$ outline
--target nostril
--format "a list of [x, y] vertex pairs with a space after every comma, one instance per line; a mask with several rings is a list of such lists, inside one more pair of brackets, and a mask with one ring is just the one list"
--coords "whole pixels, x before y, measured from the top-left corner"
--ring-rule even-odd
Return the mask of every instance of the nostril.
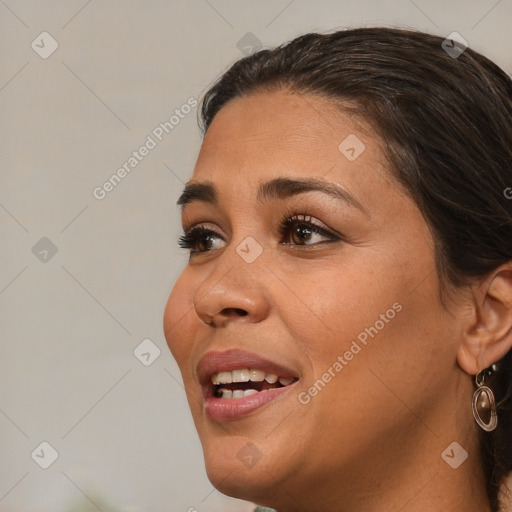
[[222, 313], [226, 315], [230, 315], [233, 313], [240, 316], [245, 316], [248, 314], [247, 311], [244, 310], [240, 308], [227, 308], [223, 309]]

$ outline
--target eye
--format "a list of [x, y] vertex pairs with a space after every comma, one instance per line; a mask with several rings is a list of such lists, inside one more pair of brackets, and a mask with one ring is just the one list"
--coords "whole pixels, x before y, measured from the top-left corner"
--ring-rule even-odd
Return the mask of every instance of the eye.
[[282, 239], [288, 239], [292, 242], [281, 242], [287, 245], [314, 245], [323, 242], [322, 238], [326, 238], [331, 241], [340, 239], [337, 235], [325, 227], [321, 227], [314, 222], [312, 217], [304, 213], [305, 214], [291, 216], [281, 223], [280, 230], [280, 235]]
[[[312, 217], [305, 213], [300, 215], [293, 215], [282, 221], [279, 227], [279, 233], [281, 241], [284, 245], [307, 246], [314, 245], [325, 242], [322, 238], [328, 241], [340, 240], [340, 237], [326, 227], [320, 226], [314, 222]], [[221, 248], [218, 245], [218, 240], [225, 241], [218, 233], [199, 224], [184, 232], [179, 238], [178, 243], [179, 247], [189, 250], [191, 256], [197, 253], [204, 253]]]
[[213, 249], [214, 250], [219, 248], [214, 246], [216, 239], [222, 239], [219, 234], [212, 230], [199, 225], [184, 232], [179, 238], [178, 243], [179, 247], [189, 250], [191, 256], [196, 253], [208, 252]]

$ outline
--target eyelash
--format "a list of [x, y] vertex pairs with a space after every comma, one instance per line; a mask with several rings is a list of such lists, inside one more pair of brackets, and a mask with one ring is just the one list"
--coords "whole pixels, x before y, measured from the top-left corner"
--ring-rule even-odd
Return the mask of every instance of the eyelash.
[[[324, 227], [318, 225], [312, 221], [312, 217], [306, 213], [300, 214], [293, 214], [290, 212], [283, 216], [284, 217], [279, 226], [279, 234], [282, 239], [289, 235], [294, 226], [305, 226], [311, 230], [311, 232], [324, 236], [329, 237], [331, 241], [342, 240], [339, 236], [332, 231]], [[183, 233], [179, 238], [178, 243], [179, 247], [189, 250], [191, 256], [197, 253], [211, 252], [210, 250], [202, 251], [194, 250], [198, 243], [208, 235], [221, 238], [219, 234], [212, 230], [203, 227], [199, 225], [191, 228]], [[317, 245], [324, 242], [320, 242], [313, 244], [307, 244], [303, 245], [290, 243], [284, 245], [294, 245], [297, 247], [307, 247], [310, 245]]]

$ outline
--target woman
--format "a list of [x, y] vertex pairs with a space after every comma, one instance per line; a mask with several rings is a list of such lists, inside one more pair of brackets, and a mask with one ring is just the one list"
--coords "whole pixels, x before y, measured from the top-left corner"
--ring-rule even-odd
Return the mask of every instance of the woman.
[[171, 292], [163, 320], [167, 341], [181, 371], [192, 414], [203, 448], [208, 479], [223, 493], [283, 511], [498, 511], [508, 495], [504, 482], [512, 466], [512, 93], [511, 79], [488, 59], [458, 43], [422, 33], [383, 28], [366, 28], [326, 34], [307, 34], [273, 50], [263, 50], [236, 62], [206, 94], [201, 108], [204, 138], [193, 175], [177, 203], [182, 207], [183, 234], [179, 244], [190, 250], [190, 259]]

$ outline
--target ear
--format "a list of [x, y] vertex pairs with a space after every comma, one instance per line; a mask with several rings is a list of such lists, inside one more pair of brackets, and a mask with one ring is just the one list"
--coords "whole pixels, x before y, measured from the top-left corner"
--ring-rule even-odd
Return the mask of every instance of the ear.
[[457, 360], [460, 367], [471, 375], [475, 375], [498, 361], [512, 348], [512, 260], [496, 269], [484, 279], [472, 286], [474, 301], [471, 319], [464, 329], [462, 342], [457, 354]]

